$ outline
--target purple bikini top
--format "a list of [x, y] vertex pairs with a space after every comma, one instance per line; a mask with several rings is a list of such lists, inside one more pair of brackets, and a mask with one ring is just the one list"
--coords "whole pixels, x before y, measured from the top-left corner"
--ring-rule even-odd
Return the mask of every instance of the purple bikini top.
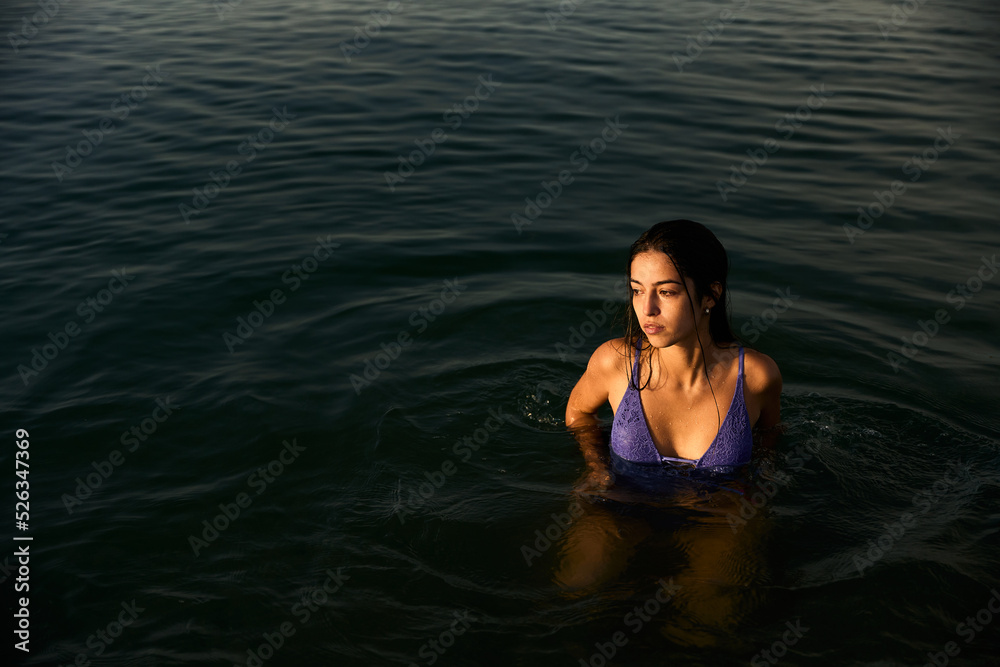
[[737, 382], [729, 410], [714, 440], [701, 458], [696, 460], [662, 456], [655, 447], [645, 418], [639, 390], [639, 359], [642, 342], [640, 335], [636, 347], [636, 357], [632, 372], [632, 378], [614, 416], [610, 442], [612, 453], [627, 461], [644, 464], [688, 463], [700, 468], [743, 465], [751, 460], [753, 440], [743, 393], [744, 363], [744, 348], [739, 346], [739, 365]]

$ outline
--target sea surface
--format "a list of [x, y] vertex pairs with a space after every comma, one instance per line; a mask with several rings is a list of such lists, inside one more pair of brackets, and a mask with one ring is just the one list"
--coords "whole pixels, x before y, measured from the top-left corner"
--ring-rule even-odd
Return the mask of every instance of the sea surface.
[[[389, 666], [848, 665], [994, 665], [1000, 650], [1000, 463], [998, 215], [1000, 208], [1000, 8], [991, 0], [832, 1], [452, 0], [342, 2], [44, 0], [0, 5], [0, 260], [4, 498], [2, 570], [4, 649], [23, 665]], [[747, 344], [775, 358], [784, 377], [783, 436], [776, 450], [717, 487], [680, 478], [647, 503], [579, 491], [584, 459], [562, 422], [567, 398], [596, 346], [619, 333], [627, 248], [649, 225], [672, 217], [704, 221], [729, 250], [733, 328]], [[29, 653], [13, 649], [24, 597], [28, 601]], [[15, 550], [31, 554], [20, 574]]]

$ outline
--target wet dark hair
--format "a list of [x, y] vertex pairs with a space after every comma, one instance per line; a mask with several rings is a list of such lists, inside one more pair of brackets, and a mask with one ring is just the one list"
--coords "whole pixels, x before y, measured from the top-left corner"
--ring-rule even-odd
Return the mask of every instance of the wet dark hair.
[[[667, 255], [684, 282], [684, 288], [694, 315], [703, 296], [713, 294], [711, 284], [717, 282], [721, 284], [721, 291], [709, 315], [709, 333], [715, 344], [727, 348], [738, 341], [729, 324], [729, 305], [727, 283], [729, 264], [728, 256], [723, 246], [712, 232], [700, 223], [684, 219], [659, 222], [645, 232], [632, 244], [626, 266], [626, 288], [629, 306], [626, 310], [624, 327], [627, 346], [622, 352], [628, 356], [642, 338], [643, 342], [643, 351], [651, 347], [632, 306], [631, 264], [637, 255], [644, 252], [659, 251]], [[694, 284], [695, 294], [688, 292], [686, 278], [691, 278]], [[631, 384], [631, 366], [629, 366], [630, 380]]]

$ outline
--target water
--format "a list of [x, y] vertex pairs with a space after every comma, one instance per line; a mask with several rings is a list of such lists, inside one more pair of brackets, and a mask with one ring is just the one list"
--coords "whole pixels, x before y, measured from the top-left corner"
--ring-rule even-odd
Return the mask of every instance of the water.
[[[387, 3], [76, 2], [23, 36], [37, 4], [4, 3], [2, 82], [2, 282], [5, 298], [4, 467], [11, 470], [17, 427], [30, 433], [30, 651], [18, 664], [227, 665], [568, 665], [633, 664], [923, 665], [931, 654], [958, 649], [956, 664], [990, 664], [1000, 646], [989, 596], [998, 585], [997, 283], [985, 267], [997, 253], [997, 8], [987, 1], [924, 2], [907, 17], [885, 2], [582, 2], [553, 24], [557, 3], [408, 1], [386, 15]], [[614, 329], [588, 325], [615, 291], [631, 241], [656, 220], [701, 219], [730, 251], [734, 327], [782, 367], [786, 434], [777, 454], [756, 463], [746, 496], [678, 487], [647, 510], [581, 500], [572, 491], [584, 467], [575, 440], [561, 427], [566, 398], [591, 353]], [[565, 591], [584, 561], [597, 584]], [[606, 131], [602, 153], [577, 152]], [[428, 480], [440, 482], [429, 498], [411, 506]], [[793, 305], [776, 314], [777, 291]]]

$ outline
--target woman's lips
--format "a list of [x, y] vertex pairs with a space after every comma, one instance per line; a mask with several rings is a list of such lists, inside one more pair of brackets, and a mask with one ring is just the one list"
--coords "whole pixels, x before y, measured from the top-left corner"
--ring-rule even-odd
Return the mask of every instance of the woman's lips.
[[662, 332], [664, 329], [664, 327], [658, 325], [652, 324], [644, 324], [642, 327], [644, 331], [648, 334], [656, 334]]

